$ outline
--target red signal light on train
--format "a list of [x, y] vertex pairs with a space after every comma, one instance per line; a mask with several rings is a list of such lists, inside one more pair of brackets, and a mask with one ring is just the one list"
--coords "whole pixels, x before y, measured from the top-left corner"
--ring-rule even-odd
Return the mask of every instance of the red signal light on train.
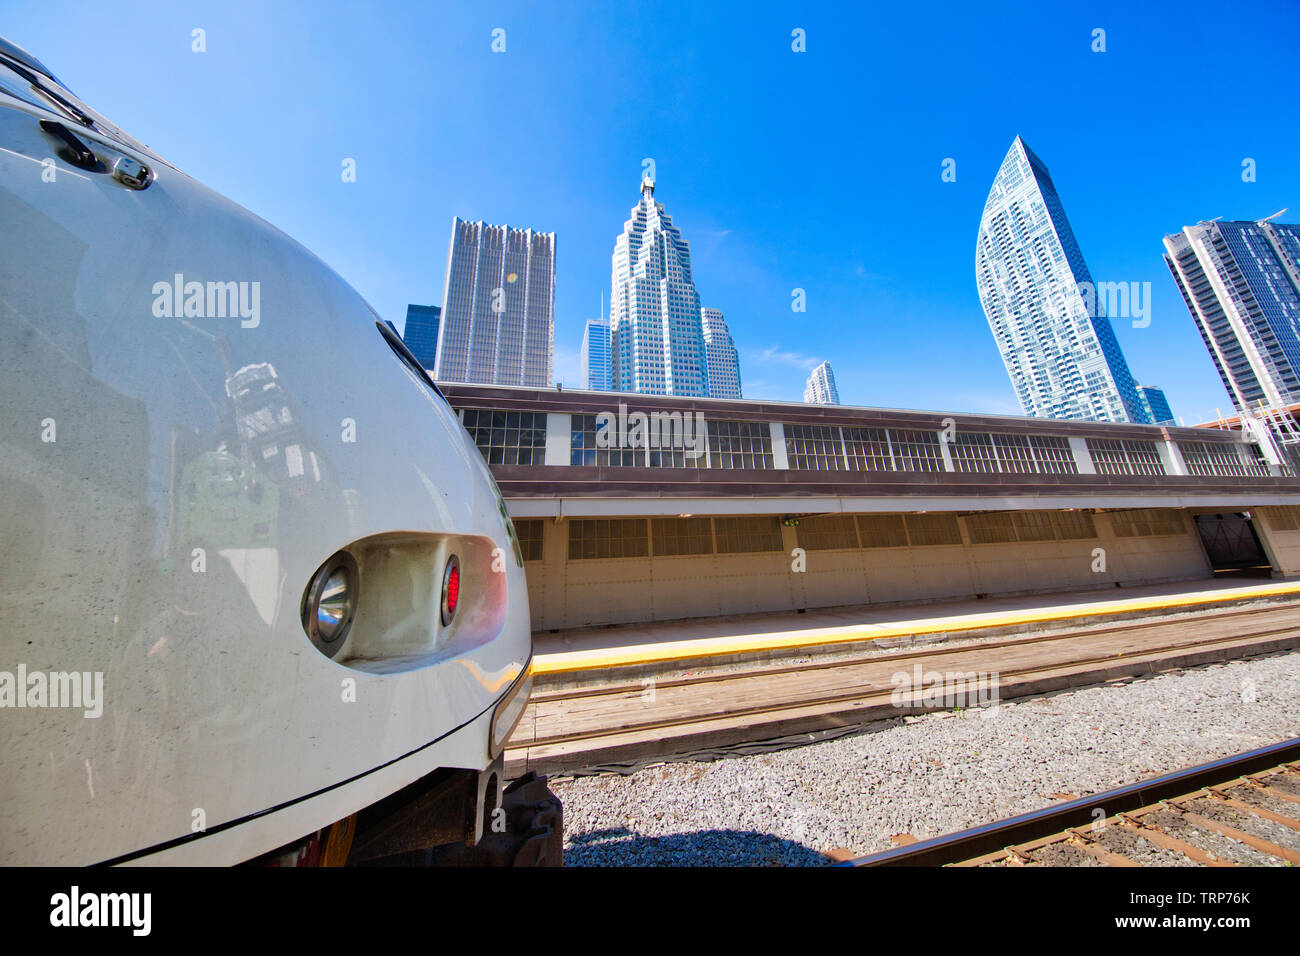
[[460, 576], [459, 559], [453, 554], [449, 558], [444, 572], [442, 590], [441, 619], [444, 626], [449, 625], [454, 617], [459, 600], [460, 592]]

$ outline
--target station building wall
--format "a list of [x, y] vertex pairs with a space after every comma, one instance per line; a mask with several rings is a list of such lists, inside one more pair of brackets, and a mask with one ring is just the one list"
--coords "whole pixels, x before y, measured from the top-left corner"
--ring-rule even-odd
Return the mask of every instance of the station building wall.
[[[517, 519], [524, 553], [534, 631], [767, 611], [950, 599], [1202, 579], [1213, 575], [1190, 514], [1173, 508], [1107, 512], [994, 512], [971, 515], [832, 515], [800, 518], [797, 526], [784, 524], [778, 516], [580, 519]], [[1300, 569], [1300, 530], [1271, 534], [1275, 547]]]
[[1251, 509], [1254, 526], [1274, 571], [1274, 577], [1286, 578], [1300, 576], [1300, 506], [1270, 506]]

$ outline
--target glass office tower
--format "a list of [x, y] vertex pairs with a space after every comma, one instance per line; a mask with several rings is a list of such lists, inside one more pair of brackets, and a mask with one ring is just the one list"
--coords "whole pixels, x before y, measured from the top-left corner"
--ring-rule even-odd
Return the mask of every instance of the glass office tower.
[[435, 377], [443, 381], [542, 387], [549, 387], [552, 381], [554, 326], [555, 234], [455, 219], [449, 249]]
[[581, 362], [583, 370], [585, 390], [610, 390], [610, 327], [608, 319], [589, 319], [586, 323], [581, 351]]
[[1257, 408], [1260, 402], [1280, 408], [1300, 402], [1300, 268], [1300, 226], [1266, 222], [1202, 222], [1164, 238], [1165, 259], [1220, 375], [1237, 408]]
[[1137, 385], [1140, 397], [1152, 423], [1159, 425], [1176, 424], [1175, 420], [1163, 390], [1157, 387]]
[[408, 304], [408, 308], [402, 338], [408, 348], [425, 369], [432, 370], [436, 368], [436, 358], [441, 310], [439, 306]]
[[812, 372], [806, 383], [804, 398], [804, 403], [839, 405], [840, 401], [833, 371], [829, 362], [826, 361], [817, 366]]
[[611, 383], [613, 390], [651, 394], [707, 397], [707, 365], [699, 297], [693, 282], [689, 246], [661, 204], [653, 199], [655, 183], [648, 179], [642, 181], [642, 196], [617, 240], [613, 259], [610, 319], [611, 329]]
[[735, 399], [743, 398], [737, 350], [722, 312], [712, 308], [702, 308], [701, 317], [707, 368], [707, 393], [709, 397]]

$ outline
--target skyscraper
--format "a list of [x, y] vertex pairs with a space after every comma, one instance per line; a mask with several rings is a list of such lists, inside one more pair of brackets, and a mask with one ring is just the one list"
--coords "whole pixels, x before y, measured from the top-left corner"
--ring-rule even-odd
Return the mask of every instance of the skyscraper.
[[702, 308], [701, 313], [702, 327], [705, 350], [707, 375], [706, 389], [708, 397], [738, 399], [743, 398], [737, 351], [722, 312], [716, 309]]
[[1152, 423], [1158, 425], [1175, 424], [1175, 420], [1163, 390], [1157, 387], [1138, 385], [1137, 390]]
[[551, 385], [553, 367], [555, 234], [455, 219], [449, 249], [435, 377], [443, 381], [543, 387]]
[[438, 306], [409, 304], [402, 339], [423, 368], [431, 370], [436, 367], [436, 359], [441, 310]]
[[1227, 389], [1238, 409], [1257, 408], [1262, 400], [1266, 406], [1284, 407], [1300, 400], [1300, 226], [1261, 222], [1203, 222], [1164, 237], [1165, 259]]
[[588, 319], [586, 323], [581, 350], [581, 360], [584, 376], [584, 388], [591, 390], [610, 390], [610, 327], [608, 319]]
[[707, 369], [700, 304], [692, 276], [689, 246], [660, 203], [653, 199], [655, 183], [647, 178], [641, 185], [642, 196], [618, 238], [613, 256], [611, 307], [611, 385], [614, 390], [663, 395], [707, 396]]
[[1087, 268], [1047, 168], [1018, 136], [1006, 155], [986, 201], [977, 239], [976, 279], [982, 305], [1018, 397], [1027, 416], [1141, 423], [1147, 420], [1131, 374]]
[[839, 405], [840, 401], [833, 371], [829, 361], [824, 361], [813, 370], [807, 381], [803, 399], [805, 403], [829, 405]]

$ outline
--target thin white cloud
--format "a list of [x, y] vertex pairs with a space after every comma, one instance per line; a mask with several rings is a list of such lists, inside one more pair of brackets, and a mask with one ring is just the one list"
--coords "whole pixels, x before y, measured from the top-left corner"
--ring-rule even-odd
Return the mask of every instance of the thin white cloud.
[[700, 229], [693, 231], [691, 245], [697, 256], [702, 257], [710, 256], [717, 251], [722, 242], [730, 233], [730, 229]]
[[820, 364], [820, 359], [808, 356], [795, 352], [783, 350], [776, 346], [751, 354], [751, 358], [758, 364], [764, 364], [771, 362], [788, 365], [808, 371]]
[[745, 399], [762, 399], [778, 401], [792, 401], [788, 391], [765, 380], [743, 381], [743, 391]]

